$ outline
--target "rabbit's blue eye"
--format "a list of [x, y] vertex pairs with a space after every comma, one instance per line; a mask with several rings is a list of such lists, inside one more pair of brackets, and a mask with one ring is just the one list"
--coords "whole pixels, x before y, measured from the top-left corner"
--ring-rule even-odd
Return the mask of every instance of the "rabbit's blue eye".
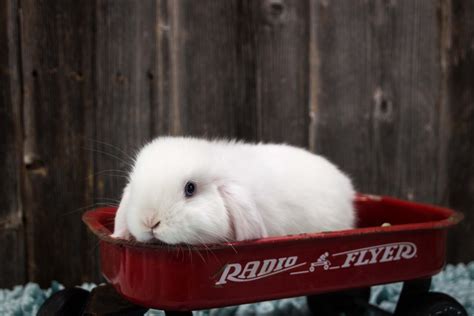
[[185, 190], [185, 195], [186, 197], [190, 197], [194, 194], [196, 187], [194, 183], [192, 182], [187, 182], [185, 186], [184, 192]]

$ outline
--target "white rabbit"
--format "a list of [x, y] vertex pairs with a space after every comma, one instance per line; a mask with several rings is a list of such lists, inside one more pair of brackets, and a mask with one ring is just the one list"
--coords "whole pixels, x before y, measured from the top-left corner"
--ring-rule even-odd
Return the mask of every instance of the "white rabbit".
[[145, 242], [157, 239], [169, 244], [185, 243], [190, 244], [213, 243], [228, 241], [238, 241], [265, 237], [348, 229], [353, 228], [356, 220], [353, 204], [355, 192], [349, 178], [326, 159], [302, 149], [287, 145], [265, 144], [251, 144], [224, 140], [210, 141], [202, 139], [182, 137], [160, 137], [145, 146], [139, 153], [135, 161], [116, 216], [113, 237], [127, 239], [131, 235], [138, 241]]

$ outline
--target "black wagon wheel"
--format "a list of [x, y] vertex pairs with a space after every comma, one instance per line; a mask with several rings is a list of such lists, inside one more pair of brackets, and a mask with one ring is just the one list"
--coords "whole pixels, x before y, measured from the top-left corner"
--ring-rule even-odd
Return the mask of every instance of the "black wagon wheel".
[[422, 316], [468, 316], [467, 312], [461, 304], [449, 295], [437, 292], [428, 292], [420, 295], [416, 295], [405, 301], [402, 306], [398, 309], [396, 315], [399, 316], [405, 315]]
[[38, 312], [37, 316], [52, 316], [50, 315], [60, 316], [65, 315], [78, 316], [82, 315], [88, 300], [90, 293], [89, 291], [79, 288], [68, 288], [55, 293], [51, 296], [43, 303]]
[[342, 314], [349, 316], [361, 316], [365, 314], [370, 297], [370, 287], [368, 288], [357, 289], [338, 292], [320, 294], [307, 296], [307, 305], [313, 316], [338, 316]]

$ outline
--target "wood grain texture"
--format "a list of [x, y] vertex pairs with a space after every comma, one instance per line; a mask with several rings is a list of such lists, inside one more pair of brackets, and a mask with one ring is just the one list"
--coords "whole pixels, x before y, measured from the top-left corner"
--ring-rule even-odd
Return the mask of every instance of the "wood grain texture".
[[58, 280], [69, 286], [88, 280], [97, 280], [98, 272], [94, 252], [95, 241], [90, 237], [81, 221], [81, 213], [76, 209], [91, 203], [93, 187], [87, 179], [92, 167], [92, 154], [84, 149], [84, 140], [88, 137], [91, 130], [93, 100], [92, 61], [94, 8], [92, 3], [78, 3], [74, 1], [22, 1], [21, 40], [22, 47], [24, 118], [25, 139], [24, 148], [24, 159], [26, 168], [24, 201], [26, 216], [28, 263], [28, 279], [46, 287], [53, 280]]
[[352, 176], [359, 191], [392, 195], [411, 200], [439, 203], [446, 183], [439, 183], [439, 176], [446, 172], [442, 159], [443, 155], [438, 146], [444, 126], [440, 126], [439, 102], [441, 98], [440, 85], [441, 72], [439, 47], [440, 39], [438, 24], [438, 5], [433, 1], [356, 1], [348, 3], [344, 1], [313, 1], [312, 6], [312, 39], [318, 53], [312, 55], [312, 67], [319, 72], [312, 75], [312, 87], [317, 86], [317, 95], [311, 99], [315, 125], [312, 148], [331, 159]]
[[[99, 1], [96, 10], [96, 33], [94, 55], [95, 90], [96, 102], [94, 110], [94, 134], [89, 144], [94, 150], [94, 200], [104, 203], [116, 204], [120, 198], [126, 181], [124, 172], [130, 170], [131, 158], [138, 149], [151, 139], [154, 122], [163, 119], [158, 113], [168, 106], [159, 103], [159, 91], [157, 86], [156, 73], [157, 9], [155, 1], [115, 1]], [[162, 127], [160, 132], [166, 131]]]
[[449, 240], [449, 260], [456, 262], [467, 262], [474, 259], [474, 130], [474, 5], [473, 1], [454, 0], [448, 8], [451, 34], [447, 48], [448, 66], [449, 111], [448, 116], [450, 128], [450, 140], [448, 152], [449, 177], [448, 181], [449, 205], [465, 214], [465, 220], [452, 233]]
[[169, 35], [170, 42], [169, 49], [170, 61], [171, 103], [174, 114], [174, 124], [173, 133], [199, 136], [256, 139], [255, 118], [255, 95], [252, 42], [248, 28], [241, 27], [249, 14], [239, 1], [223, 1], [205, 0], [203, 1], [169, 1], [167, 6]]
[[307, 80], [308, 72], [308, 20], [307, 1], [175, 1], [167, 3], [168, 38], [171, 43], [168, 47], [171, 65], [169, 82], [171, 91], [170, 103], [175, 114], [175, 133], [212, 137], [229, 137], [247, 140], [284, 141], [303, 146], [307, 145], [308, 110], [307, 106], [308, 92]]
[[0, 268], [0, 288], [10, 287], [26, 280], [25, 267], [24, 235], [23, 216], [21, 197], [21, 158], [22, 150], [21, 145], [22, 137], [20, 112], [21, 114], [21, 82], [19, 56], [17, 1], [0, 1], [0, 51], [0, 180], [0, 258], [3, 258]]
[[267, 0], [263, 1], [250, 1], [253, 15], [254, 35], [257, 120], [258, 136], [261, 141], [284, 142], [304, 147], [308, 145], [309, 106], [308, 108], [309, 90], [309, 6], [309, 1], [298, 1]]

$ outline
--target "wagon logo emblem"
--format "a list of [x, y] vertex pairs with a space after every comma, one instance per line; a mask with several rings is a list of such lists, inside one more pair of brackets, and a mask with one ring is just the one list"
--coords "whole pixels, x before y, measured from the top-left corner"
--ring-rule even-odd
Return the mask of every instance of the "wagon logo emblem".
[[[218, 280], [214, 285], [223, 285], [229, 282], [248, 282], [257, 280], [285, 272], [287, 272], [291, 275], [295, 275], [314, 272], [318, 267], [324, 271], [329, 270], [350, 268], [374, 264], [403, 260], [409, 260], [414, 258], [417, 253], [417, 248], [415, 244], [410, 242], [398, 242], [378, 245], [331, 254], [326, 252], [319, 256], [317, 260], [313, 262], [304, 262], [298, 263], [298, 256], [294, 256], [251, 261], [244, 264], [238, 263], [230, 263], [225, 266]], [[306, 269], [303, 270], [294, 270], [299, 267]]]

